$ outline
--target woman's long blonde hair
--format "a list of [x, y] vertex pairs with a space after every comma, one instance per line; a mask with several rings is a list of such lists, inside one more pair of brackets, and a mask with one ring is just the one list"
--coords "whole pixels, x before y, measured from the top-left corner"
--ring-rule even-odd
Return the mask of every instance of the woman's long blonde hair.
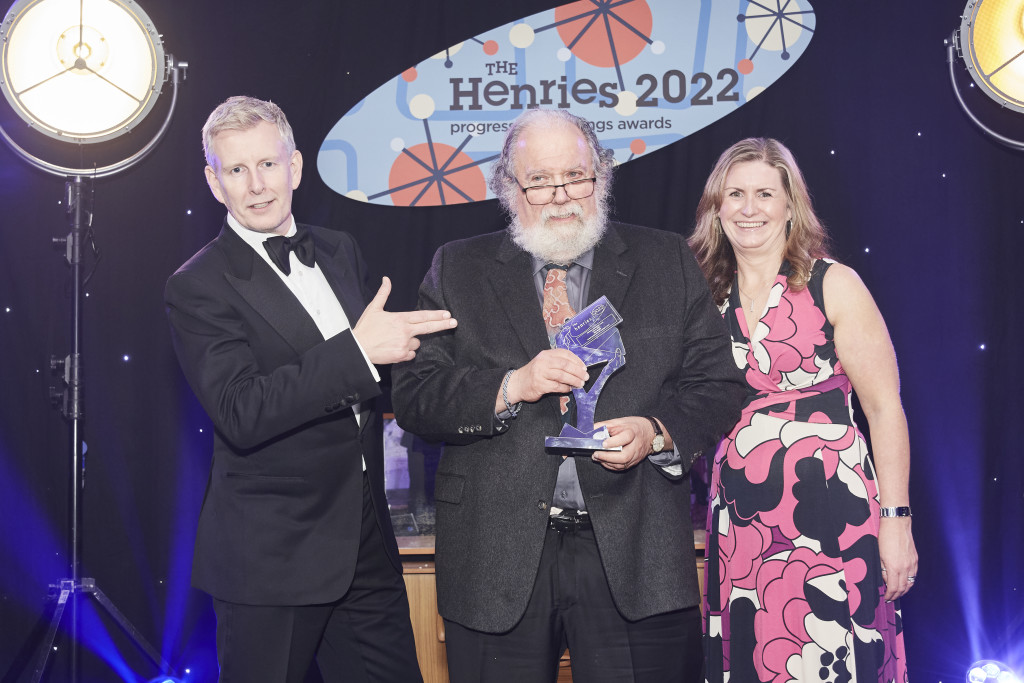
[[815, 259], [828, 257], [828, 235], [814, 211], [805, 180], [790, 150], [777, 140], [769, 138], [747, 138], [736, 143], [722, 153], [708, 178], [697, 209], [695, 230], [688, 241], [708, 281], [715, 304], [721, 305], [729, 292], [735, 276], [736, 258], [731, 245], [723, 232], [718, 214], [722, 204], [726, 177], [735, 164], [754, 161], [761, 161], [779, 170], [792, 216], [791, 225], [788, 229], [784, 257], [790, 263], [789, 288], [796, 290], [804, 288], [809, 280]]

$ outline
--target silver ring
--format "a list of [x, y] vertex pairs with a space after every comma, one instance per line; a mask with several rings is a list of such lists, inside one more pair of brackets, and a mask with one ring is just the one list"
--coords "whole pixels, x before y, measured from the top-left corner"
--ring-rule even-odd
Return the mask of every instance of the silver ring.
[[916, 580], [916, 576], [908, 576], [908, 582], [912, 583]]

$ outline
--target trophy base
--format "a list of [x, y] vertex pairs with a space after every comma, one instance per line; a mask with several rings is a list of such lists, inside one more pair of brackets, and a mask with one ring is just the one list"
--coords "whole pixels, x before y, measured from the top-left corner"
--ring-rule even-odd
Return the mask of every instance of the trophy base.
[[545, 447], [560, 450], [572, 450], [591, 451], [595, 450], [622, 451], [621, 447], [605, 448], [602, 445], [605, 439], [596, 439], [565, 437], [546, 437], [545, 442]]
[[557, 436], [546, 437], [544, 447], [557, 450], [584, 451], [604, 450], [613, 451], [622, 451], [621, 447], [604, 448], [602, 444], [609, 436], [607, 429], [603, 428], [587, 433], [581, 431], [570, 425], [564, 425], [561, 434]]

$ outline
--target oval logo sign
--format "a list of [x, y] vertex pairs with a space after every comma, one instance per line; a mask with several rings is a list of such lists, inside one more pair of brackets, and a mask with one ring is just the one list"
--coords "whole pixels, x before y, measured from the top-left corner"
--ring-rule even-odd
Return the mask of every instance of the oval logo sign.
[[775, 82], [805, 51], [814, 32], [815, 16], [808, 0], [764, 3], [744, 0], [583, 0], [495, 28], [451, 47], [392, 78], [347, 112], [326, 136], [316, 161], [323, 182], [340, 194], [356, 200], [394, 206], [437, 206], [491, 199], [485, 180], [489, 164], [497, 155], [509, 123], [527, 107], [565, 108], [589, 121], [604, 145], [614, 150], [616, 163], [624, 163], [676, 141], [733, 112]]

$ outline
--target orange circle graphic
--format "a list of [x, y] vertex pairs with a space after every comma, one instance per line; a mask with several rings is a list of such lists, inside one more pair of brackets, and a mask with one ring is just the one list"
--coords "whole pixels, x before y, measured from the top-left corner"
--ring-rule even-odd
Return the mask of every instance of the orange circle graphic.
[[599, 67], [611, 67], [627, 63], [639, 55], [648, 44], [653, 25], [652, 11], [645, 0], [626, 0], [611, 7], [595, 5], [591, 0], [581, 0], [555, 9], [555, 19], [558, 25], [557, 30], [562, 40], [577, 58], [589, 64]]
[[[480, 167], [470, 157], [463, 153], [456, 154], [456, 148], [442, 143], [421, 143], [403, 151], [392, 164], [389, 176], [389, 186], [396, 189], [390, 196], [395, 206], [430, 206], [458, 204], [484, 200], [486, 196], [486, 182]], [[438, 168], [446, 170], [430, 171]]]

